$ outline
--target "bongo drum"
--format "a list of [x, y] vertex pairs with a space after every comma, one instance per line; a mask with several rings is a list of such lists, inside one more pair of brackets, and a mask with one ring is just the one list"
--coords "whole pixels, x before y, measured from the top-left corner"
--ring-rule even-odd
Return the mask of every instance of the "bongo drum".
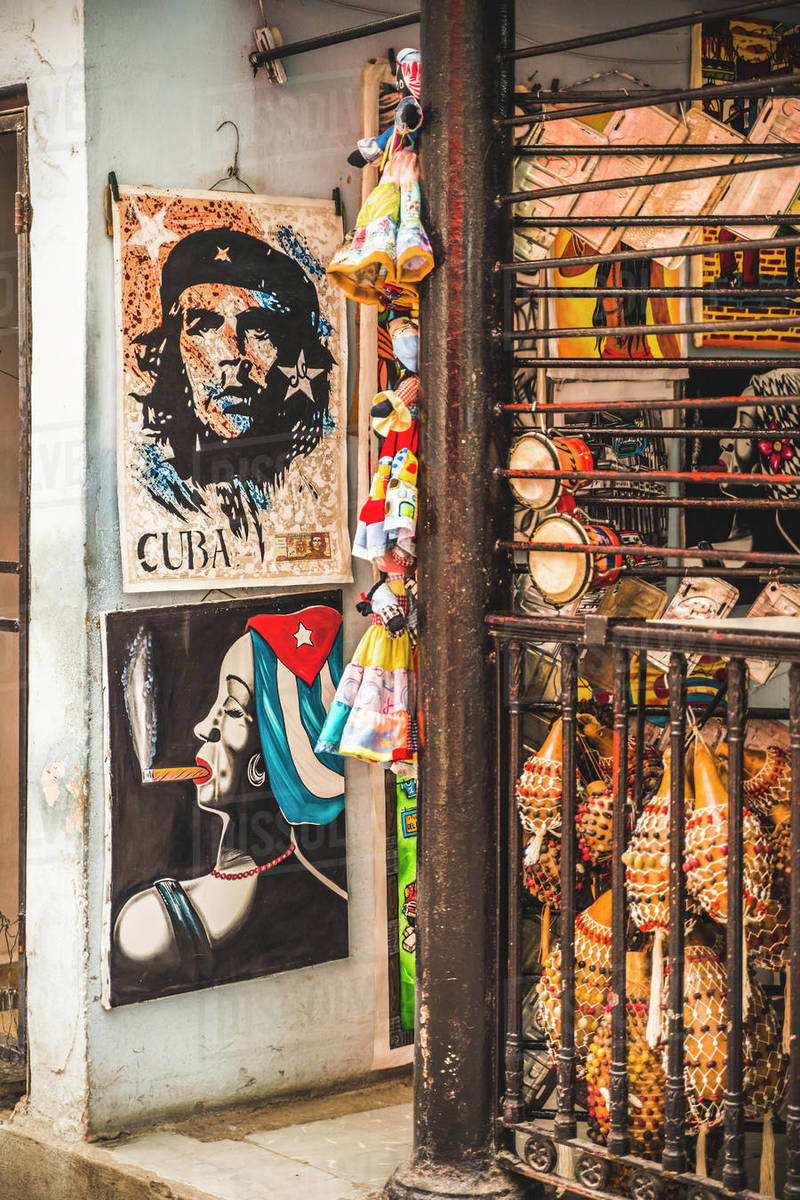
[[[568, 470], [589, 471], [593, 469], [593, 457], [587, 444], [579, 438], [561, 437], [552, 439], [536, 431], [523, 434], [514, 444], [509, 455], [509, 470], [551, 471]], [[562, 491], [570, 491], [585, 487], [587, 481], [550, 478], [511, 478], [509, 482], [514, 495], [520, 503], [536, 511], [542, 511], [554, 506]]]
[[[609, 586], [616, 582], [621, 572], [622, 558], [616, 554], [601, 555], [539, 550], [529, 551], [528, 567], [532, 580], [545, 599], [557, 606], [562, 606], [581, 597], [587, 590]], [[611, 527], [598, 522], [582, 522], [566, 513], [545, 518], [535, 531], [531, 540], [536, 542], [594, 546], [619, 546], [619, 538]]]

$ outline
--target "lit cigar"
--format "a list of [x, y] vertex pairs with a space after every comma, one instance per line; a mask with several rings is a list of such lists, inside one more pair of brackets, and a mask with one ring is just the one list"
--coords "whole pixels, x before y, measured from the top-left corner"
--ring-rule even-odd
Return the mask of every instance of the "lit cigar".
[[209, 780], [211, 773], [209, 766], [197, 763], [190, 766], [142, 769], [142, 783], [166, 782], [201, 781]]

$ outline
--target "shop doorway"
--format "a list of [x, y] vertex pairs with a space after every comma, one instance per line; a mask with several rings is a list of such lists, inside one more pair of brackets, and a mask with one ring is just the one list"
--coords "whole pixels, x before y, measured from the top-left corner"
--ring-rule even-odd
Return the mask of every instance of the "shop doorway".
[[28, 237], [30, 214], [28, 194], [25, 96], [18, 92], [0, 96], [0, 695], [4, 715], [0, 725], [0, 1023], [0, 1101], [10, 1099], [8, 1092], [24, 1090], [26, 1059], [25, 995], [25, 870], [29, 568], [28, 564], [29, 486], [29, 368], [30, 362]]

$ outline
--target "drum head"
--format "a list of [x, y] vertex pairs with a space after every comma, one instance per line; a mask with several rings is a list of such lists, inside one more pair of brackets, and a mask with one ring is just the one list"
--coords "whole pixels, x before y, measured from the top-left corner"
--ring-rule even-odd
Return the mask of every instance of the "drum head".
[[[541, 551], [533, 549], [528, 554], [528, 568], [532, 579], [543, 596], [554, 605], [564, 605], [582, 596], [588, 588], [592, 575], [593, 555], [553, 551]], [[575, 519], [567, 515], [547, 517], [535, 530], [532, 541], [550, 543], [589, 544], [589, 539], [583, 526]]]
[[[509, 470], [558, 470], [561, 465], [557, 452], [551, 442], [541, 434], [535, 432], [524, 435], [517, 440], [511, 450], [509, 458]], [[519, 479], [511, 478], [509, 481], [512, 491], [519, 502], [534, 510], [540, 511], [551, 507], [557, 497], [559, 489], [559, 481], [553, 478], [537, 479]]]

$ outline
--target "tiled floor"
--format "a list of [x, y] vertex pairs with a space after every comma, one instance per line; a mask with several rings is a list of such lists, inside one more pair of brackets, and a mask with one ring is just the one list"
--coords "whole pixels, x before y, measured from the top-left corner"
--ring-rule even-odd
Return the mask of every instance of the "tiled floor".
[[176, 1132], [147, 1133], [130, 1139], [112, 1151], [118, 1162], [136, 1166], [163, 1180], [187, 1184], [219, 1200], [301, 1200], [312, 1196], [317, 1200], [363, 1200], [379, 1191], [392, 1171], [407, 1158], [411, 1148], [411, 1105], [399, 1104], [245, 1135], [244, 1140], [201, 1140]]

